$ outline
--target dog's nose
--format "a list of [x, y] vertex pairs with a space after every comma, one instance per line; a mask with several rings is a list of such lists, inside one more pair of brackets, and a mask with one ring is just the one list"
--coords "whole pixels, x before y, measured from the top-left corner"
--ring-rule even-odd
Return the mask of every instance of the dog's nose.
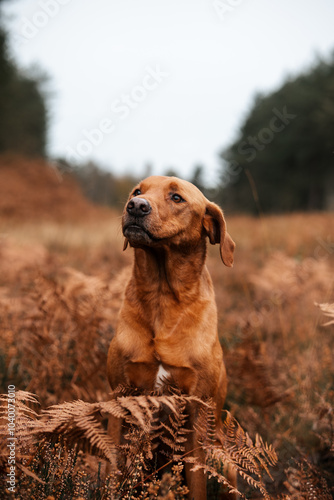
[[152, 208], [148, 201], [145, 199], [136, 197], [130, 200], [127, 205], [127, 212], [131, 215], [135, 216], [136, 217], [142, 217], [147, 215], [151, 212]]

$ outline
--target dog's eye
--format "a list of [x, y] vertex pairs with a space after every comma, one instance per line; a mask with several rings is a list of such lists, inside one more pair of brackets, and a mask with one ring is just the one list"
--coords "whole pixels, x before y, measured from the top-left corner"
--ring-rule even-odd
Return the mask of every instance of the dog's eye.
[[171, 199], [176, 203], [180, 203], [185, 201], [179, 194], [175, 193], [171, 195]]
[[141, 194], [141, 190], [139, 189], [135, 189], [133, 193], [133, 196], [137, 196]]

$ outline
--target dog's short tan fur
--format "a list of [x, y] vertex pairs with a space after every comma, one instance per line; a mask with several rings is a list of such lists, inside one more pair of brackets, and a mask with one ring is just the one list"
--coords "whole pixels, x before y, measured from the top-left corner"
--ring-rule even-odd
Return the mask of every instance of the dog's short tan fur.
[[[154, 390], [163, 383], [159, 375], [166, 375], [180, 389], [188, 394], [204, 398], [212, 398], [216, 405], [216, 422], [220, 424], [221, 412], [226, 394], [226, 373], [217, 330], [217, 312], [212, 282], [205, 263], [208, 237], [211, 244], [219, 244], [222, 261], [227, 266], [233, 266], [233, 253], [235, 245], [226, 230], [226, 224], [221, 208], [207, 200], [201, 192], [192, 184], [174, 177], [150, 176], [134, 188], [124, 209], [122, 225], [126, 248], [128, 244], [134, 248], [134, 263], [132, 275], [126, 287], [124, 302], [120, 311], [116, 333], [111, 343], [108, 356], [108, 377], [112, 390], [121, 384], [130, 385], [147, 390]], [[189, 499], [202, 500], [206, 498], [205, 477], [202, 472], [192, 473], [186, 465], [187, 484], [190, 490]], [[120, 440], [121, 422], [112, 421], [110, 431], [116, 441]], [[193, 432], [187, 443], [187, 450], [197, 448]]]

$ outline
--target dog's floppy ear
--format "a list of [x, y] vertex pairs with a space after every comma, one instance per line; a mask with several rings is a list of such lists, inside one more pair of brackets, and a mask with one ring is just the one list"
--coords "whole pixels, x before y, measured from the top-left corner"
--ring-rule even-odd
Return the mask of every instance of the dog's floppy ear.
[[129, 241], [125, 236], [124, 240], [123, 251], [125, 251], [128, 245]]
[[226, 224], [222, 210], [216, 204], [209, 202], [206, 207], [206, 210], [203, 221], [203, 226], [211, 244], [220, 244], [220, 252], [221, 258], [224, 264], [229, 267], [233, 267], [233, 254], [235, 246], [234, 242], [226, 230]]

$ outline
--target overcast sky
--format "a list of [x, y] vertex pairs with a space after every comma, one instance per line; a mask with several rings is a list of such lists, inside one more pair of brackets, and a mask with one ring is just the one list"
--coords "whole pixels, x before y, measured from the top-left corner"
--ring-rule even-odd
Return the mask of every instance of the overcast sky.
[[64, 156], [81, 161], [92, 159], [117, 172], [132, 172], [142, 176], [147, 163], [153, 164], [153, 173], [161, 174], [172, 166], [184, 177], [191, 175], [194, 165], [201, 163], [205, 165], [208, 179], [213, 182], [219, 168], [218, 153], [236, 137], [241, 122], [251, 107], [255, 93], [274, 90], [288, 77], [310, 66], [317, 56], [327, 57], [334, 48], [334, 0], [94, 0], [12, 0], [4, 4], [3, 11], [9, 18], [13, 54], [24, 69], [35, 62], [48, 73], [51, 79], [49, 86], [52, 90], [49, 153], [54, 156]]

